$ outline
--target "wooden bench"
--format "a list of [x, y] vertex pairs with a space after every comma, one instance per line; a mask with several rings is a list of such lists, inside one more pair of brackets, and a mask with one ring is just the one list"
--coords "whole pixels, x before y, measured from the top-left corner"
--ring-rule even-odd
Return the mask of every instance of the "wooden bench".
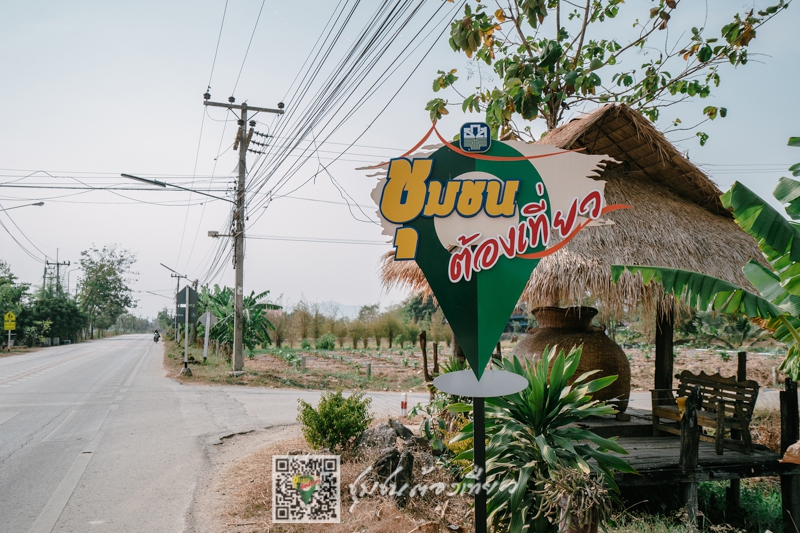
[[[678, 405], [677, 398], [687, 398], [694, 387], [699, 387], [700, 399], [697, 411], [697, 424], [702, 428], [710, 428], [714, 430], [711, 436], [705, 429], [700, 436], [701, 440], [715, 443], [716, 453], [721, 455], [725, 446], [742, 451], [751, 452], [753, 448], [749, 427], [759, 388], [758, 383], [752, 380], [738, 381], [734, 377], [726, 378], [718, 374], [709, 375], [702, 371], [698, 376], [686, 370], [675, 376], [679, 379], [679, 389], [655, 389], [651, 391], [652, 399], [652, 417], [654, 436], [659, 436], [661, 431], [681, 435], [680, 424], [682, 412]], [[662, 422], [662, 418], [672, 422]]]

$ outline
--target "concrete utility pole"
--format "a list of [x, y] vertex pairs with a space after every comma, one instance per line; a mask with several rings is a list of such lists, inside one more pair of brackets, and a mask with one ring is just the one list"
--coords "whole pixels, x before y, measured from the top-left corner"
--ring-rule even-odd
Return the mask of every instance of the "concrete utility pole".
[[49, 263], [46, 259], [45, 264], [47, 268], [48, 265], [55, 266], [56, 270], [56, 295], [60, 295], [60, 266], [70, 266], [71, 262], [67, 261], [68, 262], [59, 262], [58, 256], [60, 251], [57, 248], [57, 255], [55, 263]]
[[[177, 319], [177, 302], [178, 294], [180, 290], [180, 281], [182, 278], [188, 281], [189, 277], [179, 273], [171, 268], [167, 266], [162, 263], [159, 264], [171, 272], [170, 277], [176, 278], [176, 289], [175, 298], [176, 312], [174, 320], [174, 330], [175, 332], [174, 339], [177, 343], [178, 337], [179, 326]], [[195, 287], [197, 283], [195, 280]]]
[[251, 120], [249, 133], [247, 127], [248, 111], [283, 114], [283, 104], [278, 104], [279, 109], [262, 108], [250, 106], [245, 103], [236, 105], [234, 97], [229, 97], [229, 103], [210, 102], [210, 93], [206, 92], [204, 96], [204, 106], [222, 107], [232, 110], [241, 110], [241, 115], [238, 121], [239, 127], [234, 145], [234, 150], [239, 149], [238, 179], [234, 217], [235, 221], [234, 242], [234, 265], [235, 269], [234, 306], [234, 335], [233, 358], [233, 372], [243, 371], [243, 332], [244, 328], [243, 315], [243, 278], [245, 215], [245, 195], [246, 155], [256, 122]]

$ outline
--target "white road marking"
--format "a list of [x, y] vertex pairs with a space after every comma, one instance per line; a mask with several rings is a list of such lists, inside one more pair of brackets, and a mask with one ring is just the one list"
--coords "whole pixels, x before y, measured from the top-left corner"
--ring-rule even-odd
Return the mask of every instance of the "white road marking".
[[19, 412], [0, 412], [0, 425], [1, 425], [9, 420], [15, 416], [19, 414]]
[[150, 347], [148, 347], [144, 354], [140, 358], [139, 362], [131, 374], [128, 378], [123, 387], [130, 387], [132, 382], [150, 351]]
[[92, 458], [93, 454], [103, 436], [99, 434], [99, 438], [89, 442], [82, 452], [75, 460], [67, 473], [27, 533], [51, 533], [70, 498]]

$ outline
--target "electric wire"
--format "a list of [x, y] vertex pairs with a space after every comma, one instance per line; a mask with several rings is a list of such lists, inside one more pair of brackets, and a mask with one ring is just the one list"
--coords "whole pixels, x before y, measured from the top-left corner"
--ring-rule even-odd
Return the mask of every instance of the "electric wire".
[[236, 89], [238, 85], [242, 72], [244, 68], [247, 57], [255, 34], [257, 29], [258, 25], [263, 9], [266, 0], [262, 0], [262, 2], [251, 36], [241, 65], [240, 70], [233, 88], [231, 95], [235, 95]]
[[[271, 193], [278, 191], [289, 178], [296, 173], [299, 168], [295, 167], [294, 169], [284, 174], [283, 178], [272, 188]], [[383, 108], [373, 119], [364, 131], [357, 138], [352, 141], [351, 145], [354, 145], [370, 128], [384, 111], [388, 108], [388, 104], [382, 107]], [[442, 30], [419, 61], [417, 64], [417, 68], [421, 63], [429, 54], [439, 37], [441, 37], [448, 27], [448, 25], [442, 25], [444, 26]], [[390, 100], [390, 103], [396, 98], [400, 91], [410, 79], [410, 76], [407, 76], [405, 81], [400, 86]], [[430, 30], [424, 39], [418, 43], [416, 47], [414, 47], [414, 51], [421, 46], [425, 41], [435, 30], [438, 25]], [[457, 9], [460, 9], [461, 5], [456, 5], [451, 12], [447, 13], [445, 18], [452, 18]], [[380, 84], [376, 84], [375, 90], [368, 96], [372, 96], [382, 84], [387, 82], [388, 78], [384, 76], [383, 80]], [[394, 68], [394, 64], [400, 58], [396, 58], [383, 73], [385, 74], [389, 69]], [[401, 64], [408, 60], [408, 58], [412, 56], [408, 55], [401, 61]], [[257, 215], [257, 218], [251, 225], [258, 221], [256, 220], [262, 216], [263, 216], [263, 212]], [[361, 104], [356, 107], [356, 109], [360, 108], [365, 102], [363, 98]], [[267, 201], [271, 200], [271, 195], [267, 195]], [[341, 125], [341, 122], [334, 130], [338, 129]], [[423, 30], [420, 30], [419, 34]], [[352, 112], [348, 114], [352, 115]]]

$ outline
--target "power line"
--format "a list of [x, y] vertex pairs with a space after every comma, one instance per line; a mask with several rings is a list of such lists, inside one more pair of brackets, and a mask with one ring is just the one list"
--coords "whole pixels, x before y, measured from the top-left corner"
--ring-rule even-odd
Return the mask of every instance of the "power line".
[[254, 37], [265, 3], [265, 0], [262, 0], [262, 2], [251, 36], [243, 59], [241, 67], [232, 91], [230, 95], [235, 95], [236, 89], [238, 86], [239, 81]]
[[223, 13], [222, 20], [220, 26], [217, 42], [211, 68], [208, 85], [208, 89], [210, 90], [215, 66], [220, 43], [225, 20], [228, 4], [228, 0], [226, 0]]
[[319, 243], [340, 244], [367, 245], [377, 245], [386, 246], [390, 244], [390, 243], [383, 241], [348, 239], [325, 238], [317, 237], [285, 236], [268, 235], [247, 235], [246, 239], [267, 240], [297, 242]]

